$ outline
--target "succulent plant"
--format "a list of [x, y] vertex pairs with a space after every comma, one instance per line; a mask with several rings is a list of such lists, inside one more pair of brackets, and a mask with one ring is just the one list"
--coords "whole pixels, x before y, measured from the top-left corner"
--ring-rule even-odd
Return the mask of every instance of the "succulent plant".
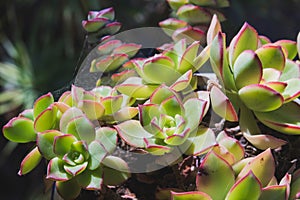
[[257, 120], [269, 127], [285, 134], [290, 134], [295, 135], [299, 134], [299, 112], [300, 107], [296, 100], [300, 95], [299, 85], [300, 83], [300, 70], [299, 63], [293, 60], [297, 53], [296, 42], [288, 40], [281, 40], [273, 43], [265, 37], [258, 35], [257, 31], [251, 26], [245, 23], [237, 35], [232, 40], [228, 48], [226, 48], [225, 34], [221, 30], [219, 23], [216, 18], [212, 21], [211, 34], [211, 38], [215, 35], [214, 39], [210, 40], [210, 60], [212, 68], [220, 81], [221, 87], [214, 85], [210, 88], [212, 106], [215, 112], [229, 121], [239, 121], [240, 128], [244, 132], [244, 136], [257, 147], [263, 149], [270, 147], [275, 148], [284, 144], [284, 141], [269, 135], [262, 135], [257, 123]]
[[254, 157], [244, 158], [244, 150], [240, 143], [235, 139], [228, 136], [223, 132], [218, 135], [217, 140], [218, 144], [213, 147], [204, 157], [198, 169], [198, 173], [196, 177], [196, 185], [197, 191], [179, 192], [171, 192], [171, 199], [177, 200], [184, 199], [203, 199], [208, 200], [212, 199], [216, 200], [231, 199], [257, 199], [261, 200], [272, 199], [297, 199], [300, 191], [299, 184], [300, 179], [299, 174], [299, 170], [297, 170], [292, 173], [287, 173], [278, 183], [275, 177], [275, 163], [270, 149], [266, 150]]
[[198, 154], [205, 150], [215, 143], [214, 133], [209, 128], [199, 127], [200, 122], [208, 110], [209, 104], [207, 100], [208, 95], [203, 94], [203, 98], [195, 96], [187, 99], [182, 99], [178, 93], [172, 89], [164, 85], [162, 85], [154, 91], [147, 102], [139, 106], [139, 120], [129, 120], [115, 126], [121, 138], [130, 145], [135, 147], [142, 148], [154, 155], [162, 155], [171, 152], [178, 147], [189, 154]]
[[[46, 178], [56, 182], [56, 187], [60, 195], [67, 199], [74, 198], [79, 195], [81, 188], [92, 190], [97, 190], [101, 189], [102, 184], [118, 184], [124, 181], [130, 176], [128, 167], [125, 161], [120, 158], [111, 155], [114, 151], [116, 147], [117, 137], [117, 131], [107, 126], [100, 126], [99, 123], [95, 125], [95, 120], [112, 115], [121, 120], [128, 113], [132, 114], [131, 109], [121, 110], [122, 96], [110, 96], [111, 88], [98, 87], [91, 91], [86, 91], [81, 88], [73, 86], [71, 91], [66, 91], [56, 103], [51, 93], [42, 96], [36, 100], [32, 109], [25, 110], [19, 116], [12, 119], [3, 127], [3, 133], [6, 138], [13, 142], [21, 143], [36, 142], [34, 148], [24, 159], [21, 164], [19, 175], [23, 175], [28, 173], [36, 167], [42, 158], [49, 160]], [[114, 173], [114, 176], [104, 175]], [[138, 113], [133, 111], [133, 116]]]
[[204, 49], [198, 54], [200, 47], [200, 43], [196, 41], [189, 45], [187, 44], [186, 40], [182, 39], [175, 44], [170, 46], [162, 52], [151, 57], [147, 58], [140, 58], [132, 59], [123, 65], [123, 67], [135, 70], [135, 71], [138, 76], [130, 76], [124, 81], [120, 83], [115, 88], [120, 92], [138, 99], [148, 99], [154, 90], [162, 84], [166, 85], [178, 92], [187, 92], [196, 89], [197, 79], [193, 74], [200, 69], [208, 58], [208, 53], [207, 49]]
[[201, 43], [205, 43], [205, 36], [209, 25], [214, 14], [218, 16], [221, 21], [225, 21], [225, 16], [217, 9], [229, 6], [229, 0], [219, 0], [221, 1], [209, 0], [204, 1], [198, 0], [167, 0], [168, 3], [172, 10], [171, 16], [167, 19], [160, 22], [158, 26], [162, 27], [166, 34], [170, 35], [175, 42], [183, 38], [187, 39], [189, 43], [195, 41], [201, 41]]

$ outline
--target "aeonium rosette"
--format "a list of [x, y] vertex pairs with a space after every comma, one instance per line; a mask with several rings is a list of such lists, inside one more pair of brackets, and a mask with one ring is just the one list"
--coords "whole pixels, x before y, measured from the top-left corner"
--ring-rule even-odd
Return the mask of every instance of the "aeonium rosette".
[[245, 23], [237, 35], [232, 40], [228, 48], [226, 48], [226, 40], [225, 35], [221, 30], [219, 23], [215, 17], [210, 28], [214, 34], [211, 34], [210, 47], [210, 62], [215, 73], [220, 81], [223, 88], [214, 86], [210, 89], [212, 106], [215, 112], [229, 121], [238, 121], [241, 129], [247, 139], [258, 148], [265, 149], [269, 147], [274, 148], [279, 147], [287, 142], [269, 135], [262, 134], [256, 120], [258, 120], [267, 126], [282, 133], [295, 135], [299, 134], [300, 126], [300, 107], [296, 100], [300, 93], [300, 64], [293, 60], [297, 53], [296, 42], [289, 40], [281, 40], [273, 43], [265, 37], [258, 35], [257, 31], [249, 24]]
[[170, 152], [176, 147], [182, 147], [182, 151], [183, 151], [189, 154], [194, 154], [202, 152], [210, 146], [215, 143], [214, 133], [208, 128], [199, 128], [199, 124], [206, 113], [209, 107], [207, 99], [207, 96], [203, 95], [204, 99], [200, 99], [195, 93], [195, 96], [183, 99], [176, 91], [164, 85], [162, 85], [154, 91], [149, 100], [139, 106], [139, 120], [129, 120], [115, 126], [121, 138], [127, 143], [132, 146], [143, 149], [154, 155], [162, 155]]

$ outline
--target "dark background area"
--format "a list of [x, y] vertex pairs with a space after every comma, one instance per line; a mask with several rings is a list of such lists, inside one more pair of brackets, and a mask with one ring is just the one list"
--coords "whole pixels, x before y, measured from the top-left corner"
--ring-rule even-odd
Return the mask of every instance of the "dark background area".
[[[116, 20], [122, 23], [121, 31], [141, 27], [157, 26], [158, 22], [167, 18], [170, 13], [170, 9], [164, 0], [53, 0], [49, 1], [33, 0], [0, 0], [0, 42], [8, 40], [14, 45], [23, 47], [28, 55], [32, 77], [33, 89], [38, 96], [47, 92], [61, 88], [71, 80], [83, 45], [85, 33], [81, 27], [81, 21], [85, 19], [89, 10], [97, 10], [113, 6], [116, 13]], [[258, 30], [259, 34], [267, 36], [273, 41], [281, 39], [288, 39], [295, 40], [300, 28], [300, 0], [253, 0], [249, 1], [237, 0], [230, 0], [231, 6], [221, 10], [228, 19], [222, 24], [228, 42], [236, 34], [245, 21]], [[21, 144], [15, 147], [10, 145], [1, 133], [0, 140], [0, 178], [2, 182], [0, 189], [0, 199], [49, 199], [48, 195], [42, 196], [44, 188], [44, 176], [46, 168], [46, 164], [42, 162], [34, 171], [23, 177], [18, 176], [19, 165], [23, 158], [31, 148], [32, 144]], [[15, 62], [4, 48], [0, 47], [0, 62]], [[1, 127], [6, 123], [8, 119], [18, 114], [20, 108], [1, 116]]]

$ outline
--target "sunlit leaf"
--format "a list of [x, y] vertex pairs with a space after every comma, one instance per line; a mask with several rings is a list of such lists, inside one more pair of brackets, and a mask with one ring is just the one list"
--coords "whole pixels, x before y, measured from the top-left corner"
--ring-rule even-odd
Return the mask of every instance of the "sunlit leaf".
[[20, 175], [24, 175], [28, 173], [34, 169], [40, 162], [42, 158], [42, 156], [39, 151], [37, 147], [35, 147], [30, 153], [26, 155], [26, 157], [22, 160], [19, 172], [17, 173]]

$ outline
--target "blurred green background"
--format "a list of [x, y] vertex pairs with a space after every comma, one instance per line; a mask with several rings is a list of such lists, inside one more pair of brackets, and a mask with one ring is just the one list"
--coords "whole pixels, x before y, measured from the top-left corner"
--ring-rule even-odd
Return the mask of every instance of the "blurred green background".
[[[167, 18], [171, 11], [165, 0], [54, 0], [50, 1], [32, 0], [0, 0], [0, 110], [6, 113], [1, 114], [1, 127], [12, 117], [17, 115], [22, 109], [32, 106], [33, 100], [42, 94], [59, 89], [71, 81], [82, 49], [85, 33], [81, 27], [81, 21], [85, 19], [89, 10], [98, 10], [113, 6], [116, 13], [116, 20], [122, 23], [121, 31], [139, 27], [157, 26], [158, 22]], [[281, 39], [288, 39], [295, 40], [300, 28], [300, 0], [253, 0], [249, 1], [239, 0], [230, 0], [230, 7], [220, 10], [226, 15], [227, 19], [222, 25], [229, 42], [245, 21], [256, 28], [259, 34], [268, 36], [273, 41]], [[19, 164], [30, 148], [30, 144], [14, 146], [1, 136], [0, 141], [0, 177], [3, 183], [0, 189], [0, 199], [49, 199], [49, 196], [41, 196], [45, 188], [43, 179], [47, 163], [41, 163], [37, 169], [21, 178], [17, 175]]]

